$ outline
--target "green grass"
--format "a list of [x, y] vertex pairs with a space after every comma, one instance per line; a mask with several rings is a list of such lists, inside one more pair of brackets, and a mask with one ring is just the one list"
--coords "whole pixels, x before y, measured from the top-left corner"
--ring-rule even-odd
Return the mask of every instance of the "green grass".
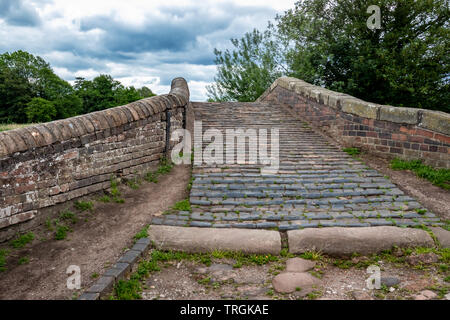
[[29, 257], [21, 257], [18, 261], [18, 263], [19, 265], [28, 264], [30, 260]]
[[144, 179], [148, 182], [158, 183], [158, 177], [161, 175], [169, 173], [173, 168], [174, 165], [168, 160], [166, 158], [162, 158], [160, 161], [159, 165], [157, 170], [153, 172], [149, 172], [145, 175]]
[[20, 124], [12, 123], [10, 124], [0, 124], [0, 132], [5, 131], [21, 128], [31, 126], [36, 124]]
[[70, 230], [70, 228], [66, 226], [62, 225], [58, 225], [55, 234], [55, 240], [64, 240], [67, 236], [67, 234]]
[[82, 212], [87, 211], [92, 211], [93, 209], [93, 205], [92, 201], [76, 201], [74, 205], [76, 209], [77, 209]]
[[118, 187], [118, 182], [115, 177], [111, 177], [110, 181], [111, 185], [111, 192], [112, 200], [116, 203], [124, 203], [125, 201], [124, 199], [120, 197], [121, 195], [121, 193]]
[[10, 242], [11, 246], [16, 249], [22, 248], [29, 243], [32, 242], [35, 237], [35, 235], [31, 232], [28, 233], [20, 236]]
[[351, 156], [353, 156], [353, 157], [358, 155], [362, 152], [357, 148], [345, 148], [342, 150]]
[[450, 220], [446, 220], [442, 221], [443, 223], [445, 224], [441, 227], [448, 231], [450, 231]]
[[69, 220], [72, 224], [76, 224], [78, 221], [78, 219], [76, 215], [72, 212], [68, 210], [64, 210], [66, 211], [61, 212], [59, 218], [61, 220], [65, 221]]
[[3, 249], [1, 249], [0, 252], [0, 272], [4, 272], [6, 269], [6, 259], [9, 253], [7, 250]]
[[393, 170], [408, 170], [412, 171], [419, 177], [425, 179], [429, 181], [433, 184], [442, 188], [448, 190], [450, 189], [450, 169], [435, 169], [430, 166], [423, 164], [421, 160], [413, 160], [407, 161], [396, 158], [391, 161], [390, 165]]
[[313, 251], [306, 251], [299, 256], [304, 259], [317, 261], [322, 259], [323, 257], [322, 253], [321, 252]]
[[141, 183], [137, 177], [136, 177], [132, 179], [127, 181], [127, 185], [132, 189], [135, 190], [139, 189]]
[[134, 236], [134, 240], [136, 241], [140, 239], [148, 237], [148, 230], [149, 226], [148, 225], [146, 226], [142, 229]]
[[101, 197], [97, 200], [104, 203], [108, 203], [111, 202], [111, 198], [107, 195], [105, 195]]
[[188, 198], [184, 200], [180, 201], [175, 204], [172, 208], [173, 210], [182, 211], [186, 211], [190, 212], [192, 211], [191, 206]]
[[[147, 278], [150, 273], [160, 271], [162, 267], [170, 261], [180, 261], [185, 260], [203, 264], [210, 267], [213, 258], [218, 259], [234, 259], [239, 266], [246, 265], [263, 265], [275, 261], [279, 261], [280, 257], [269, 255], [246, 255], [240, 252], [235, 252], [221, 251], [217, 250], [209, 253], [199, 253], [193, 254], [175, 251], [165, 251], [153, 250], [150, 254], [148, 259], [140, 261], [136, 272], [131, 275], [129, 280], [122, 280], [117, 283], [114, 288], [114, 295], [109, 299], [128, 300], [142, 299], [142, 282]], [[199, 283], [209, 284], [210, 280], [204, 279]]]
[[114, 287], [114, 291], [115, 295], [118, 300], [133, 300], [142, 299], [141, 293], [142, 289], [141, 282], [137, 279], [131, 279], [129, 280], [119, 280], [115, 286]]

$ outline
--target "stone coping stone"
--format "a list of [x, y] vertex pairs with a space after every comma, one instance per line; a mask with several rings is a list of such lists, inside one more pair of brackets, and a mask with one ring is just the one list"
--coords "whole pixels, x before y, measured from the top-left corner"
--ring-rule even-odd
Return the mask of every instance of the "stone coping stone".
[[281, 237], [279, 231], [259, 230], [225, 229], [209, 228], [161, 226], [152, 225], [149, 230], [149, 237], [156, 248], [162, 250], [171, 250], [195, 253], [202, 253], [211, 252], [215, 250], [242, 252], [248, 254], [259, 254], [264, 253], [278, 255], [281, 250]]
[[[184, 107], [189, 103], [190, 95], [188, 86], [186, 80], [182, 78], [176, 78], [172, 81], [170, 94], [165, 94], [143, 99], [129, 104], [65, 119], [57, 120], [41, 124], [0, 132], [0, 158], [12, 155], [17, 152], [23, 152], [35, 148], [47, 146], [57, 142], [63, 142], [72, 139], [80, 139], [86, 135], [104, 131], [127, 123], [141, 120], [152, 116], [153, 114], [162, 112], [168, 109], [179, 107]], [[126, 117], [128, 112], [130, 118]]]
[[423, 128], [441, 133], [446, 135], [450, 135], [450, 114], [444, 112], [424, 109], [399, 107], [389, 106], [368, 102], [346, 94], [332, 91], [328, 89], [308, 83], [302, 80], [290, 77], [280, 77], [269, 87], [257, 101], [262, 101], [269, 92], [273, 90], [278, 86], [296, 93], [314, 101], [324, 104], [334, 109], [341, 108], [342, 112], [353, 114], [361, 117], [397, 123], [416, 125]]
[[378, 227], [370, 227], [352, 228], [340, 227], [298, 230], [288, 231], [287, 233], [290, 253], [298, 254], [314, 250], [333, 256], [349, 256], [354, 253], [366, 255], [392, 249], [393, 246], [404, 247], [434, 247], [434, 241], [426, 231], [418, 229], [387, 226], [382, 226]]

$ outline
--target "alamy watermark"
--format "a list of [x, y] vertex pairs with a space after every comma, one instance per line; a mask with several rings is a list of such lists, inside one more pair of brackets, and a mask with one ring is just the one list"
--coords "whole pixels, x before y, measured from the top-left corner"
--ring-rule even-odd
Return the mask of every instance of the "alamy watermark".
[[380, 289], [381, 287], [381, 271], [379, 266], [374, 265], [370, 265], [367, 269], [366, 272], [372, 275], [366, 279], [366, 287], [371, 290], [376, 289]]
[[[261, 165], [261, 174], [274, 174], [278, 172], [279, 166], [279, 128], [270, 128], [270, 144], [268, 137], [269, 130], [265, 128], [256, 129], [250, 128], [227, 128], [224, 133], [220, 129], [211, 128], [203, 132], [202, 121], [195, 121], [194, 126], [194, 165], [200, 165], [204, 164], [209, 165], [238, 164]], [[178, 142], [171, 151], [171, 160], [176, 164], [190, 164], [192, 152], [192, 136], [190, 131], [185, 129], [176, 129], [171, 136], [171, 141]], [[204, 143], [208, 144], [203, 148]], [[182, 138], [181, 142], [178, 141]]]
[[381, 29], [381, 11], [379, 6], [375, 5], [370, 5], [367, 9], [367, 13], [371, 14], [367, 20], [366, 24], [369, 29], [372, 30], [377, 29]]
[[81, 289], [81, 270], [79, 266], [75, 265], [70, 265], [66, 270], [66, 274], [70, 275], [69, 276], [66, 281], [66, 285], [69, 290], [77, 290]]

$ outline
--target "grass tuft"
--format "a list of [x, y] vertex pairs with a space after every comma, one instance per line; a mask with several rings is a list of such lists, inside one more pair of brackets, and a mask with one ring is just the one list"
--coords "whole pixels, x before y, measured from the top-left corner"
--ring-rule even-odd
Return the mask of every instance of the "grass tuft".
[[407, 161], [396, 158], [391, 161], [390, 165], [393, 170], [409, 170], [415, 173], [419, 177], [425, 179], [429, 181], [433, 184], [444, 189], [449, 190], [450, 188], [450, 169], [435, 169], [430, 166], [423, 164], [421, 160], [413, 160]]
[[22, 248], [29, 243], [35, 238], [34, 234], [31, 232], [28, 233], [20, 236], [19, 236], [14, 240], [11, 241], [11, 246], [16, 249], [21, 248]]

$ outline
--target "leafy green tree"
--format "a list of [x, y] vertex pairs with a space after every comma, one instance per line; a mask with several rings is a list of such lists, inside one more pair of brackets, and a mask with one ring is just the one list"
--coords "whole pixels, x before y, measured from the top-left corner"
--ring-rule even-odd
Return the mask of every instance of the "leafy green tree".
[[[289, 74], [315, 84], [324, 86], [330, 89], [344, 92], [365, 100], [386, 104], [450, 111], [449, 64], [450, 17], [448, 0], [428, 0], [424, 1], [406, 0], [307, 0], [297, 2], [294, 9], [289, 10], [282, 16], [277, 17], [279, 34], [290, 41], [291, 47], [286, 54], [290, 70]], [[367, 19], [371, 14], [366, 11], [370, 5], [378, 5], [381, 10], [381, 28], [372, 30], [367, 27]]]
[[18, 74], [9, 69], [2, 66], [0, 61], [0, 123], [25, 122], [27, 118], [25, 112], [26, 105], [31, 99], [33, 95], [33, 91], [30, 83]]
[[27, 105], [33, 98], [39, 97], [48, 101], [52, 101], [57, 111], [50, 120], [69, 117], [78, 114], [82, 111], [81, 104], [81, 100], [74, 94], [75, 92], [71, 85], [57, 76], [53, 71], [48, 63], [39, 57], [36, 57], [24, 51], [18, 51], [11, 53], [5, 53], [0, 56], [0, 122], [14, 122], [23, 123], [28, 121], [28, 116], [26, 111]]
[[254, 101], [266, 90], [275, 79], [282, 75], [283, 65], [279, 59], [280, 57], [277, 43], [273, 36], [271, 24], [264, 34], [255, 29], [240, 39], [230, 39], [235, 49], [232, 51], [228, 50], [222, 51], [215, 49], [214, 52], [216, 56], [215, 63], [217, 64], [218, 72], [215, 78], [215, 83], [207, 88], [208, 96], [211, 101]]
[[27, 105], [25, 111], [27, 116], [28, 122], [34, 122], [38, 123], [51, 121], [57, 115], [57, 111], [54, 105], [51, 101], [46, 100], [42, 98], [33, 98]]
[[153, 92], [149, 89], [145, 87], [136, 90], [134, 87], [124, 87], [120, 82], [115, 80], [110, 75], [101, 75], [91, 80], [87, 80], [83, 78], [77, 78], [74, 87], [77, 95], [81, 98], [83, 107], [83, 113], [86, 113], [105, 109], [133, 102], [149, 96], [154, 96]]
[[137, 91], [141, 100], [142, 99], [149, 97], [150, 97], [157, 95], [151, 91], [152, 90], [145, 86], [143, 87], [137, 90]]
[[[311, 83], [349, 94], [368, 101], [384, 104], [440, 110], [450, 112], [450, 27], [449, 0], [304, 0], [296, 2], [295, 7], [276, 17], [276, 26], [270, 25], [266, 32], [252, 31], [239, 40], [232, 39], [233, 51], [215, 51], [218, 70], [214, 84], [207, 89], [210, 100], [226, 100], [253, 101], [281, 74], [296, 77]], [[372, 5], [377, 5], [381, 10], [381, 29], [368, 29], [367, 21], [371, 14], [366, 11]]]
[[11, 122], [24, 123], [28, 121], [39, 122], [65, 118], [129, 103], [147, 97], [155, 95], [149, 88], [145, 87], [138, 89], [131, 87], [126, 87], [108, 75], [101, 75], [90, 81], [79, 77], [73, 86], [55, 74], [48, 63], [41, 58], [23, 51], [18, 51], [11, 53], [0, 54], [0, 122]]

